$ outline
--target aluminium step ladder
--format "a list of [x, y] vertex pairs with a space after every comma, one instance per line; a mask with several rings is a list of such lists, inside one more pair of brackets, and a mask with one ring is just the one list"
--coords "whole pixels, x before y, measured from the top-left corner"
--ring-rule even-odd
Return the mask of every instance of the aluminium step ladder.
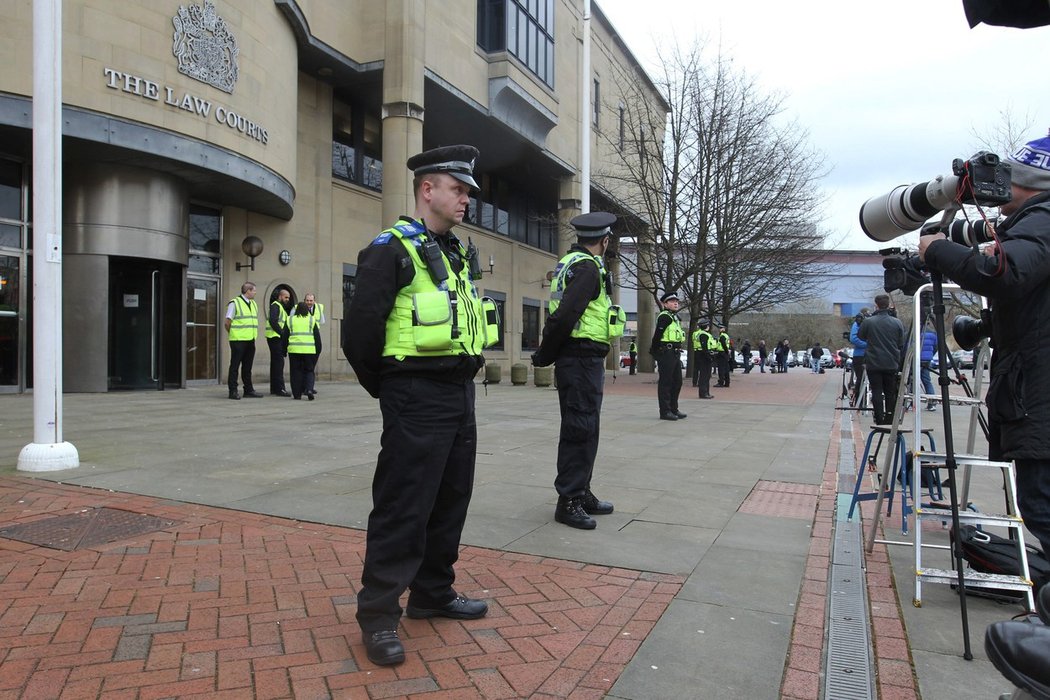
[[[1006, 513], [1000, 514], [980, 513], [964, 509], [958, 510], [959, 525], [992, 526], [1008, 529], [1017, 548], [1021, 571], [1021, 575], [998, 575], [969, 570], [964, 571], [963, 582], [969, 588], [994, 588], [1024, 592], [1028, 610], [1034, 611], [1033, 584], [1028, 566], [1023, 524], [1017, 508], [1014, 463], [1007, 461], [993, 461], [981, 456], [955, 454], [956, 472], [962, 469], [1000, 469], [1006, 489]], [[959, 574], [953, 569], [943, 569], [924, 566], [922, 562], [923, 548], [951, 549], [944, 545], [923, 544], [921, 523], [925, 520], [951, 521], [951, 511], [949, 507], [920, 503], [913, 482], [915, 568], [916, 572], [914, 606], [921, 607], [923, 582], [950, 584], [957, 583]], [[914, 454], [912, 479], [917, 478], [923, 466], [946, 467], [946, 454], [920, 451]], [[956, 473], [950, 473], [950, 478], [955, 478]]]

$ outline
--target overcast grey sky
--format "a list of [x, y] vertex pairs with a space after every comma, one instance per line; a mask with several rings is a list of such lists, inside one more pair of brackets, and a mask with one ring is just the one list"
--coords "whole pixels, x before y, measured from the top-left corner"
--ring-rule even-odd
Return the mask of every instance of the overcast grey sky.
[[[953, 158], [970, 156], [981, 144], [976, 134], [992, 136], [1006, 108], [1020, 121], [1031, 122], [1025, 141], [1046, 135], [1050, 127], [1050, 26], [1024, 30], [983, 25], [969, 29], [960, 0], [795, 0], [753, 0], [746, 2], [719, 0], [594, 0], [652, 76], [656, 42], [688, 44], [700, 35], [717, 44], [768, 91], [784, 94], [786, 113], [808, 131], [811, 145], [825, 154], [831, 172], [824, 181], [824, 223], [830, 245], [843, 249], [874, 249], [888, 245], [871, 242], [858, 227], [858, 211], [863, 202], [900, 184], [923, 181], [950, 172]], [[918, 235], [910, 233], [894, 242], [914, 246]]]

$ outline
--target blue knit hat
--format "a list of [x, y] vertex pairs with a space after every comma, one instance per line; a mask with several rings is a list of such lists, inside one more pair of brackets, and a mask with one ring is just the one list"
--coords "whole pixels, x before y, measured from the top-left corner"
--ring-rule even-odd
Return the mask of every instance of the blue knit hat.
[[1050, 135], [1031, 141], [1020, 148], [1006, 159], [1012, 166], [1012, 182], [1024, 188], [1042, 191], [1050, 190]]

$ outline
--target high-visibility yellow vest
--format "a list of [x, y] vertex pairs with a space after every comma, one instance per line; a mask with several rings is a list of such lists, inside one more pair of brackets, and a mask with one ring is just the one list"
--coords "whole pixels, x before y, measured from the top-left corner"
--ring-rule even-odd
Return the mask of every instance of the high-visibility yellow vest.
[[242, 296], [238, 296], [231, 300], [235, 308], [229, 331], [229, 341], [255, 341], [258, 334], [258, 310], [254, 300], [247, 300]]
[[[425, 227], [419, 222], [400, 220], [395, 226], [384, 231], [372, 244], [386, 243], [392, 236], [403, 244], [416, 271], [409, 285], [399, 290], [395, 300], [394, 308], [387, 318], [383, 355], [398, 358], [435, 356], [480, 355], [483, 349], [497, 343], [499, 339], [499, 321], [497, 307], [492, 299], [480, 297], [469, 275], [469, 266], [465, 264], [459, 273], [455, 273], [443, 251], [440, 257], [449, 277], [439, 284], [434, 282], [419, 250], [428, 239]], [[460, 245], [460, 255], [466, 260], [466, 250]]]
[[[714, 337], [709, 332], [702, 328], [696, 331], [693, 335], [693, 350], [700, 350], [705, 349], [708, 351], [716, 350]], [[706, 348], [702, 347], [701, 339], [706, 336]]]
[[551, 286], [551, 295], [548, 308], [551, 314], [555, 313], [561, 302], [566, 284], [568, 270], [580, 261], [590, 259], [597, 265], [600, 277], [599, 282], [600, 291], [597, 298], [591, 300], [572, 330], [570, 337], [588, 339], [600, 343], [609, 344], [611, 338], [622, 336], [625, 325], [626, 317], [620, 306], [611, 304], [606, 289], [607, 272], [601, 258], [579, 251], [571, 251], [558, 262]]
[[316, 350], [314, 334], [314, 329], [318, 324], [312, 315], [293, 315], [288, 318], [289, 335], [288, 354], [315, 354]]
[[665, 309], [658, 315], [666, 315], [670, 317], [671, 321], [665, 328], [661, 337], [660, 342], [667, 343], [681, 344], [685, 338], [685, 333], [679, 321], [677, 315]]
[[[279, 316], [278, 319], [278, 330], [283, 331], [287, 326], [289, 316], [283, 305], [278, 300], [274, 300], [271, 304], [271, 307], [275, 305], [278, 307]], [[279, 337], [282, 333], [275, 331], [267, 318], [265, 337], [268, 338], [272, 338]]]

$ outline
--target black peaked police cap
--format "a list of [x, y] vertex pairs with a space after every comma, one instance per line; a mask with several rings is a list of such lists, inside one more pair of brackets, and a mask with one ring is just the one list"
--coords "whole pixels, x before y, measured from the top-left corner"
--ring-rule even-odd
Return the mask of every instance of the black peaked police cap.
[[612, 234], [611, 227], [616, 221], [617, 217], [611, 213], [601, 212], [592, 212], [574, 217], [569, 223], [576, 231], [577, 237], [583, 239], [590, 239], [599, 238]]
[[406, 165], [417, 176], [432, 173], [445, 173], [468, 185], [475, 190], [480, 189], [473, 177], [473, 171], [479, 152], [476, 147], [468, 145], [452, 145], [428, 150], [409, 158]]

